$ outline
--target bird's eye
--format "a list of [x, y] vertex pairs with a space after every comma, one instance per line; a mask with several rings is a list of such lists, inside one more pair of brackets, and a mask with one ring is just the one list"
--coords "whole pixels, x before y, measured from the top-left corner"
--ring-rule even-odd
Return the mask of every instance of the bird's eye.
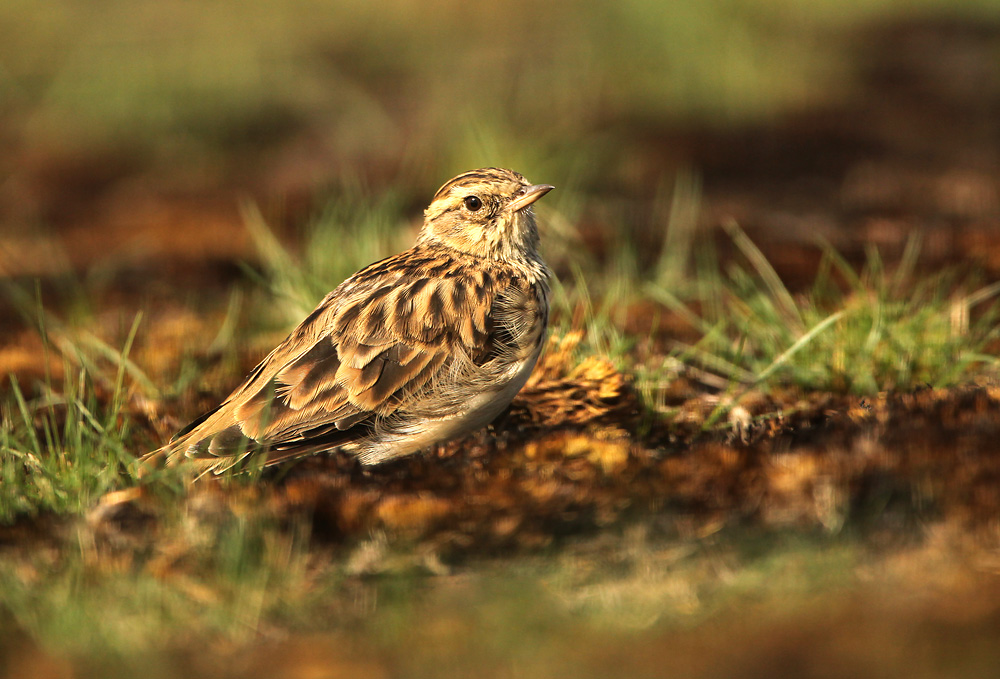
[[482, 207], [482, 202], [479, 197], [474, 195], [470, 195], [464, 199], [464, 204], [465, 208], [471, 212], [474, 212], [478, 210]]

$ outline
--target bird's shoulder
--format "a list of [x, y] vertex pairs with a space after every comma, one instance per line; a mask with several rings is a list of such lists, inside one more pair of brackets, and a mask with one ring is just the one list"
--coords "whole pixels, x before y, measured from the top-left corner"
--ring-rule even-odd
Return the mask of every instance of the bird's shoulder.
[[291, 343], [301, 345], [324, 336], [348, 350], [355, 341], [383, 343], [397, 341], [431, 345], [439, 343], [458, 344], [471, 351], [485, 345], [492, 330], [495, 305], [498, 299], [516, 289], [528, 289], [528, 284], [515, 268], [441, 247], [417, 246], [404, 252], [376, 262], [361, 270], [334, 289], [288, 338]]

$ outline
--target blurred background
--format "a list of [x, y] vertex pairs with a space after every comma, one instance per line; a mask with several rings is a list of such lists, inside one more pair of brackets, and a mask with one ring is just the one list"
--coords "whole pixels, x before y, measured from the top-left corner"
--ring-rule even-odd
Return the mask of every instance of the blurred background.
[[[828, 676], [832, 666], [851, 676], [985, 676], [995, 668], [999, 602], [996, 458], [985, 454], [997, 436], [992, 410], [969, 397], [960, 413], [978, 413], [973, 444], [959, 438], [969, 421], [928, 407], [921, 421], [939, 440], [894, 421], [905, 435], [874, 448], [848, 417], [842, 449], [770, 450], [678, 447], [667, 406], [678, 375], [664, 358], [673, 340], [700, 340], [674, 302], [696, 298], [691, 241], [714, 241], [723, 265], [735, 256], [733, 223], [750, 235], [792, 294], [813, 285], [826, 242], [851, 266], [906, 264], [908, 281], [955, 264], [984, 284], [1000, 277], [1000, 0], [551, 0], [547, 2], [172, 0], [1, 0], [0, 5], [0, 283], [0, 382], [8, 424], [17, 383], [45, 406], [62, 369], [36, 327], [80, 326], [117, 387], [67, 344], [57, 345], [75, 371], [125, 432], [113, 441], [124, 458], [157, 446], [189, 417], [212, 405], [329, 289], [358, 267], [411, 244], [430, 196], [449, 177], [471, 168], [502, 165], [559, 188], [538, 205], [546, 258], [560, 277], [555, 318], [560, 333], [593, 311], [580, 353], [607, 354], [636, 382], [662, 427], [639, 442], [604, 441], [612, 455], [649, 462], [633, 480], [577, 458], [563, 480], [582, 500], [520, 486], [497, 515], [489, 487], [472, 515], [454, 475], [433, 486], [433, 465], [415, 460], [408, 474], [351, 478], [364, 509], [351, 518], [344, 485], [306, 488], [319, 518], [300, 536], [287, 519], [306, 503], [284, 479], [260, 491], [238, 488], [224, 513], [211, 491], [192, 496], [180, 515], [159, 507], [108, 540], [115, 560], [51, 516], [81, 517], [120, 477], [71, 488], [0, 505], [13, 527], [0, 526], [0, 602], [17, 621], [0, 614], [0, 675], [127, 676], [170, 638], [153, 676], [551, 676], [661, 675], [666, 666], [685, 676]], [[885, 377], [802, 382], [804, 388], [872, 398], [894, 387], [916, 390], [925, 378], [908, 366]], [[120, 405], [122, 346], [130, 347], [129, 389], [143, 397]], [[709, 402], [728, 386], [691, 380], [682, 388]], [[589, 532], [566, 552], [549, 549], [588, 521]], [[779, 386], [760, 410], [799, 403]], [[403, 499], [394, 510], [375, 505], [390, 483]], [[17, 441], [33, 439], [37, 422], [27, 413]], [[639, 492], [648, 493], [647, 514], [628, 515]], [[920, 457], [888, 459], [921, 438]], [[738, 327], [726, 349], [742, 353], [746, 332]], [[459, 569], [437, 560], [446, 543]], [[932, 342], [929, 361], [951, 367]], [[814, 422], [840, 408], [821, 402]], [[946, 308], [940, 334], [955, 334]], [[997, 340], [991, 325], [976, 351]]]
[[559, 184], [564, 210], [591, 249], [600, 249], [609, 232], [622, 232], [640, 243], [663, 236], [663, 212], [654, 208], [669, 198], [679, 173], [697, 178], [704, 223], [731, 216], [750, 229], [763, 225], [789, 240], [817, 231], [847, 247], [851, 227], [890, 244], [902, 238], [892, 219], [904, 213], [933, 214], [930, 251], [946, 257], [971, 222], [996, 215], [998, 65], [995, 23], [1000, 7], [992, 0], [753, 1], [748, 0], [507, 3], [266, 1], [38, 3], [7, 0], [0, 12], [0, 271], [9, 276], [136, 268], [153, 278], [174, 267], [233, 260], [250, 254], [239, 201], [259, 204], [275, 229], [293, 236], [327, 198], [349, 185], [374, 195], [393, 190], [414, 220], [437, 185], [464, 169], [487, 165], [513, 166], [534, 181]]

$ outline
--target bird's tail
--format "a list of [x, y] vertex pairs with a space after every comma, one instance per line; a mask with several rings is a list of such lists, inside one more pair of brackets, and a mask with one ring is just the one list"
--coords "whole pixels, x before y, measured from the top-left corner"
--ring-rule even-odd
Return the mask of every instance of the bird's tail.
[[138, 475], [140, 479], [147, 478], [153, 474], [166, 468], [184, 465], [193, 472], [193, 478], [196, 479], [209, 473], [220, 474], [240, 462], [240, 458], [208, 456], [195, 456], [188, 454], [189, 442], [185, 438], [175, 439], [158, 449], [152, 451], [139, 458], [139, 468]]

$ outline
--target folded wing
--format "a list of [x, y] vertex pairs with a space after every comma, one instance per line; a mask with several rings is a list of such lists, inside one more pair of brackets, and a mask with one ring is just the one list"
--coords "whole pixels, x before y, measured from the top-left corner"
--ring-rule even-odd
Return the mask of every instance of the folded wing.
[[249, 454], [262, 451], [268, 464], [335, 447], [350, 448], [370, 435], [379, 421], [393, 416], [438, 380], [447, 379], [456, 359], [475, 364], [489, 351], [493, 323], [489, 313], [493, 292], [481, 275], [432, 276], [419, 273], [426, 270], [426, 262], [408, 271], [396, 257], [365, 268], [334, 291], [252, 373], [222, 405], [192, 423], [161, 451], [172, 462], [186, 456], [203, 460], [204, 466], [219, 473]]

